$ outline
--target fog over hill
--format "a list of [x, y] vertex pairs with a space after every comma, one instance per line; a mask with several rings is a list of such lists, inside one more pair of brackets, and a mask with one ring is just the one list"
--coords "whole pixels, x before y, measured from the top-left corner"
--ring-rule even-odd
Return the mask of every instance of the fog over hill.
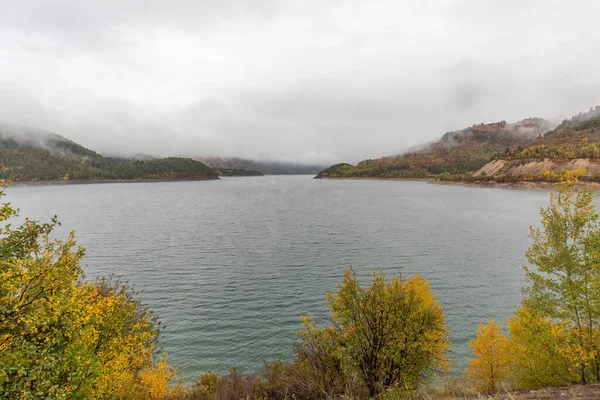
[[559, 0], [501, 1], [461, 0], [356, 1], [312, 0], [300, 2], [257, 0], [250, 3], [243, 0], [214, 1], [113, 0], [82, 2], [72, 0], [38, 1], [34, 8], [27, 2], [0, 0], [0, 119], [54, 131], [102, 154], [129, 155], [140, 152], [158, 156], [200, 156], [219, 155], [327, 165], [344, 160], [355, 161], [400, 153], [409, 147], [435, 140], [440, 134], [483, 122], [516, 121], [535, 115], [557, 122], [598, 102], [600, 87], [600, 54], [596, 48], [600, 38], [596, 17], [600, 12], [600, 2], [588, 0], [569, 2]]
[[63, 137], [55, 133], [35, 128], [17, 124], [5, 122], [0, 122], [0, 139], [12, 139], [21, 144], [27, 144], [42, 147], [48, 147], [52, 141], [68, 140]]
[[0, 179], [16, 182], [22, 181], [35, 182], [59, 181], [64, 182], [163, 180], [195, 180], [218, 179], [215, 171], [199, 161], [178, 157], [156, 158], [144, 155], [127, 158], [106, 157], [82, 146], [75, 142], [54, 133], [12, 124], [0, 124]]
[[289, 175], [316, 174], [326, 166], [322, 164], [307, 164], [290, 162], [266, 160], [249, 160], [232, 157], [197, 157], [198, 160], [212, 167], [223, 168], [233, 168], [260, 171], [264, 174], [271, 175]]

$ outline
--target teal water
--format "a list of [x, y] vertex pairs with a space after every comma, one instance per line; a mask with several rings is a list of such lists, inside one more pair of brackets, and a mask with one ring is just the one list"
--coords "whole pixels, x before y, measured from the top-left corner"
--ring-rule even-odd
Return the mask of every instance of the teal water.
[[27, 216], [45, 221], [56, 213], [63, 224], [61, 235], [74, 228], [79, 241], [86, 247], [85, 268], [88, 277], [113, 273], [130, 281], [141, 293], [142, 298], [167, 326], [161, 341], [171, 361], [190, 381], [206, 370], [225, 370], [235, 365], [247, 371], [261, 369], [264, 360], [290, 358], [300, 314], [312, 313], [322, 321], [326, 312], [325, 293], [336, 289], [345, 268], [352, 265], [363, 279], [380, 269], [392, 276], [402, 271], [406, 277], [418, 272], [430, 281], [446, 311], [453, 344], [451, 358], [462, 363], [469, 357], [468, 341], [473, 338], [478, 324], [491, 318], [502, 320], [510, 315], [520, 300], [529, 225], [539, 223], [539, 207], [548, 204], [548, 192], [540, 190], [515, 190], [434, 185], [419, 181], [312, 180], [310, 176], [268, 176], [264, 177], [226, 178], [221, 181], [45, 186], [16, 186], [8, 189], [8, 199]]

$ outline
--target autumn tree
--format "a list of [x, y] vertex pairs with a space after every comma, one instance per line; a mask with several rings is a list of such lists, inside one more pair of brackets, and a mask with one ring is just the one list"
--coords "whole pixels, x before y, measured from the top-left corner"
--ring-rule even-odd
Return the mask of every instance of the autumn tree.
[[83, 312], [77, 303], [78, 295], [77, 282], [83, 275], [79, 264], [84, 251], [76, 246], [72, 235], [65, 241], [51, 241], [48, 236], [57, 223], [55, 219], [49, 224], [41, 224], [28, 220], [15, 229], [7, 222], [18, 213], [8, 204], [3, 202], [0, 212], [0, 220], [3, 224], [0, 233], [0, 395], [10, 398], [46, 396], [59, 397], [64, 395], [89, 393], [92, 384], [85, 377], [94, 373], [94, 361], [88, 353], [82, 352], [83, 345], [80, 334], [82, 328]]
[[117, 279], [101, 277], [94, 281], [80, 284], [78, 288], [82, 296], [79, 305], [83, 310], [86, 321], [83, 330], [82, 340], [86, 350], [91, 352], [93, 358], [97, 363], [97, 374], [94, 380], [93, 391], [93, 398], [106, 398], [115, 397], [124, 398], [126, 394], [146, 392], [143, 382], [150, 383], [154, 386], [167, 384], [158, 382], [158, 378], [168, 372], [163, 358], [156, 367], [153, 362], [158, 348], [159, 323], [149, 310], [135, 297], [136, 293], [126, 284]]
[[520, 306], [508, 322], [510, 346], [513, 355], [510, 367], [510, 381], [514, 387], [522, 389], [533, 389], [548, 386], [562, 386], [579, 382], [579, 375], [576, 365], [582, 356], [580, 347], [573, 333], [573, 326], [567, 321], [554, 320], [547, 316], [542, 316], [537, 310], [524, 306]]
[[[347, 380], [355, 377], [362, 383], [369, 397], [374, 397], [393, 386], [403, 390], [413, 390], [436, 371], [446, 368], [446, 355], [449, 345], [443, 309], [432, 293], [428, 282], [418, 275], [406, 280], [401, 276], [387, 282], [383, 273], [374, 273], [371, 283], [367, 288], [361, 287], [354, 269], [345, 270], [344, 280], [340, 284], [337, 292], [327, 296], [332, 325], [321, 329], [314, 327], [310, 322], [302, 335], [304, 341], [325, 339], [331, 344], [322, 352], [332, 359], [338, 358]], [[337, 363], [330, 359], [329, 363], [337, 367]]]
[[600, 228], [597, 214], [592, 203], [593, 191], [585, 188], [576, 189], [576, 180], [568, 180], [559, 186], [558, 191], [550, 194], [550, 205], [546, 208], [541, 209], [541, 228], [532, 228], [530, 233], [533, 243], [526, 253], [530, 266], [526, 267], [526, 278], [529, 285], [524, 291], [525, 295], [524, 306], [540, 317], [568, 323], [568, 330], [571, 340], [578, 346], [577, 359], [573, 360], [578, 370], [581, 383], [585, 384], [587, 380], [586, 373], [591, 370], [592, 359], [595, 366], [594, 371], [600, 379], [600, 366], [598, 362], [598, 330], [600, 323]]
[[508, 338], [502, 335], [502, 327], [496, 320], [491, 320], [487, 323], [481, 323], [478, 328], [476, 338], [469, 343], [469, 345], [475, 357], [470, 361], [467, 373], [468, 380], [475, 386], [477, 390], [483, 393], [487, 393], [497, 390], [499, 384], [508, 376], [511, 359], [511, 353], [510, 344]]
[[[157, 321], [127, 286], [117, 281], [102, 279], [92, 282], [84, 282], [81, 261], [85, 251], [75, 242], [73, 233], [64, 241], [51, 239], [51, 235], [57, 223], [56, 218], [44, 225], [27, 219], [21, 226], [13, 227], [9, 222], [18, 212], [9, 203], [1, 203], [0, 211], [0, 398], [18, 399], [57, 398], [95, 398], [156, 397], [156, 392], [165, 387], [165, 378], [173, 371], [154, 361], [159, 331]], [[5, 193], [0, 189], [0, 199]]]

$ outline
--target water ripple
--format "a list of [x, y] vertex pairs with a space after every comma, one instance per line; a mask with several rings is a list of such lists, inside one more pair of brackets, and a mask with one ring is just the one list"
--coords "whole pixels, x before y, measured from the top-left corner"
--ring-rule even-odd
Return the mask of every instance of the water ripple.
[[382, 269], [389, 275], [422, 273], [431, 283], [445, 309], [453, 343], [452, 357], [461, 363], [469, 356], [468, 341], [474, 336], [478, 323], [492, 317], [501, 320], [509, 316], [520, 299], [528, 226], [539, 222], [539, 207], [548, 201], [544, 191], [490, 190], [432, 185], [421, 182], [348, 181], [315, 180], [302, 177], [227, 178], [219, 182], [180, 182], [153, 184], [124, 184], [14, 187], [8, 191], [9, 200], [33, 218], [47, 220], [56, 213], [63, 223], [62, 234], [76, 228], [79, 241], [86, 246], [85, 270], [89, 277], [115, 273], [144, 291], [141, 296], [166, 325], [162, 342], [172, 361], [190, 381], [206, 370], [225, 370], [235, 365], [247, 370], [261, 369], [264, 360], [291, 356], [295, 330], [299, 328], [299, 315], [311, 312], [321, 321], [326, 312], [325, 293], [335, 290], [345, 268], [352, 264], [364, 281], [376, 270]]

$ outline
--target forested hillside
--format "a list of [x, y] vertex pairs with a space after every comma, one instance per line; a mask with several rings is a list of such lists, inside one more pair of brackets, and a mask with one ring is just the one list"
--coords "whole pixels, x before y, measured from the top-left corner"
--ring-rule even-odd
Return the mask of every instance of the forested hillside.
[[565, 119], [554, 130], [550, 131], [527, 146], [520, 147], [499, 158], [506, 159], [517, 159], [548, 158], [565, 160], [566, 159], [593, 158], [600, 158], [600, 106], [596, 106], [585, 113], [580, 113], [569, 119]]
[[470, 176], [445, 178], [453, 180], [511, 182], [516, 181], [557, 181], [566, 173], [574, 174], [582, 180], [593, 181], [598, 181], [600, 174], [600, 105], [585, 112], [565, 120], [553, 130], [548, 132], [531, 143], [516, 148], [505, 154], [500, 155]]
[[16, 181], [97, 180], [156, 180], [219, 179], [215, 171], [200, 162], [187, 158], [166, 158], [129, 160], [105, 157], [74, 142], [53, 133], [12, 126], [0, 126], [0, 179]]
[[477, 170], [498, 155], [507, 153], [521, 145], [525, 145], [549, 130], [552, 126], [549, 121], [539, 118], [530, 118], [514, 123], [500, 122], [476, 125], [457, 131], [448, 132], [439, 140], [433, 143], [422, 146], [419, 150], [405, 153], [400, 155], [371, 160], [363, 160], [355, 166], [344, 163], [332, 166], [320, 172], [316, 178], [368, 177], [373, 178], [426, 178], [436, 176], [441, 173], [462, 174]]

